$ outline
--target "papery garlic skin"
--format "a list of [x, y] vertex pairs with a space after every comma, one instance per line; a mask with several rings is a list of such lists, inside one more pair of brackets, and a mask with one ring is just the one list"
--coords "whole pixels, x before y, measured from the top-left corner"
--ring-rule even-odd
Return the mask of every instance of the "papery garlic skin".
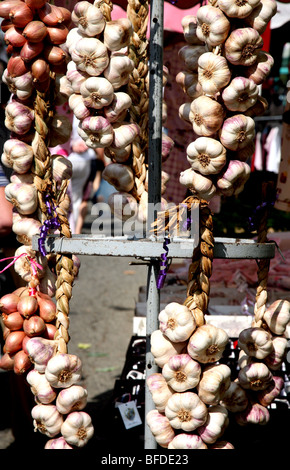
[[242, 161], [235, 160], [231, 160], [228, 166], [224, 172], [222, 171], [218, 176], [216, 186], [217, 184], [217, 193], [222, 194], [226, 196], [230, 196], [237, 195], [244, 189], [244, 186], [248, 180], [250, 176], [250, 168], [248, 164]]
[[138, 211], [138, 205], [136, 200], [130, 193], [122, 192], [115, 192], [110, 195], [108, 199], [108, 203], [113, 214], [119, 219], [124, 221], [128, 219], [137, 215]]
[[38, 266], [36, 266], [37, 277], [40, 279], [44, 278], [45, 270], [47, 267], [47, 262], [46, 258], [37, 256], [36, 252], [32, 249], [31, 245], [22, 245], [16, 249], [15, 254], [14, 271], [26, 282], [30, 282], [32, 278], [31, 259], [37, 262], [42, 268], [42, 269]]
[[130, 144], [134, 142], [134, 141], [140, 133], [140, 128], [138, 124], [126, 122], [125, 121], [118, 122], [112, 123], [113, 131], [113, 139], [112, 143], [110, 147], [114, 149], [115, 148], [125, 148]]
[[172, 355], [181, 354], [186, 351], [186, 341], [177, 343], [171, 342], [159, 329], [152, 332], [150, 340], [151, 340], [151, 352], [155, 359], [157, 365], [162, 368]]
[[123, 48], [129, 45], [132, 36], [134, 31], [133, 26], [131, 22], [128, 18], [120, 18], [116, 20], [107, 21], [105, 25], [104, 32], [104, 45], [111, 51], [118, 51]]
[[15, 95], [21, 100], [25, 100], [29, 98], [32, 94], [34, 90], [33, 83], [33, 77], [30, 71], [18, 77], [12, 77], [8, 74], [8, 70], [6, 68], [3, 73], [2, 80], [7, 86], [10, 92]]
[[26, 347], [28, 354], [36, 370], [41, 373], [45, 373], [46, 366], [49, 360], [52, 358], [56, 351], [57, 345], [56, 341], [52, 340], [48, 340], [44, 338], [40, 337], [34, 337], [27, 342]]
[[171, 398], [169, 398], [167, 404], [165, 408], [165, 414], [168, 419], [171, 426], [175, 429], [181, 429], [184, 431], [192, 431], [200, 426], [205, 423], [208, 415], [207, 407], [200, 399], [197, 394], [190, 392], [184, 392], [182, 393], [177, 393], [173, 394]]
[[78, 41], [70, 51], [72, 60], [74, 61], [76, 65], [78, 70], [85, 72], [91, 76], [99, 76], [108, 66], [110, 61], [107, 49], [103, 43], [99, 39], [95, 38], [88, 37], [84, 37]]
[[81, 84], [80, 88], [80, 92], [83, 98], [84, 103], [86, 107], [96, 109], [100, 109], [111, 104], [114, 96], [114, 90], [111, 84], [106, 78], [102, 77], [89, 77]]
[[41, 225], [40, 221], [31, 217], [23, 216], [16, 211], [13, 214], [12, 230], [16, 235], [17, 240], [20, 244], [31, 246], [32, 242], [32, 237], [40, 233], [40, 229]]
[[241, 76], [242, 77], [236, 77], [231, 81], [230, 85], [223, 90], [222, 94], [222, 98], [226, 107], [231, 111], [237, 111], [241, 112], [245, 111], [251, 107], [256, 103], [259, 91], [258, 86], [251, 80]]
[[196, 16], [192, 15], [189, 14], [182, 17], [181, 21], [181, 25], [183, 29], [183, 34], [185, 39], [187, 43], [192, 44], [203, 44], [203, 42], [199, 40], [196, 34], [197, 24], [197, 20]]
[[191, 168], [190, 168], [180, 173], [180, 177], [179, 180], [181, 184], [188, 188], [192, 189], [199, 194], [199, 196], [207, 200], [212, 199], [216, 193], [216, 187], [213, 182], [209, 177], [202, 175], [195, 171]]
[[150, 410], [146, 415], [146, 422], [149, 427], [151, 432], [154, 436], [157, 443], [163, 448], [167, 448], [169, 444], [175, 436], [175, 433], [169, 422], [169, 419], [164, 415], [160, 413], [156, 410]]
[[224, 394], [231, 384], [231, 371], [229, 367], [225, 364], [212, 364], [214, 365], [209, 365], [204, 368], [202, 374], [201, 379], [198, 385], [197, 384], [198, 395], [203, 402], [208, 405], [218, 405]]
[[257, 59], [254, 64], [244, 68], [244, 72], [245, 76], [253, 81], [258, 85], [261, 85], [268, 76], [270, 74], [274, 61], [273, 57], [268, 53], [264, 51], [260, 51], [257, 55]]
[[115, 122], [120, 119], [119, 118], [122, 113], [130, 108], [132, 104], [132, 100], [129, 94], [128, 94], [124, 92], [115, 92], [113, 98], [113, 99], [110, 104], [111, 105], [106, 105], [103, 109], [104, 115], [108, 120], [110, 123]]
[[105, 19], [101, 10], [97, 6], [86, 1], [79, 1], [74, 7], [71, 17], [73, 23], [77, 26], [79, 31], [86, 36], [93, 37], [101, 34], [104, 29], [105, 25]]
[[198, 66], [198, 61], [200, 56], [206, 52], [206, 50], [205, 46], [191, 45], [185, 45], [179, 50], [178, 54], [183, 61], [187, 69], [192, 72], [197, 72]]
[[204, 363], [214, 362], [218, 361], [221, 357], [228, 341], [228, 335], [223, 329], [215, 327], [214, 325], [206, 324], [198, 327], [190, 338], [187, 347], [188, 353], [191, 357], [199, 362]]
[[255, 135], [255, 124], [254, 120], [250, 117], [242, 114], [237, 114], [233, 116], [226, 119], [225, 120], [220, 130], [220, 141], [226, 148], [234, 151], [239, 150], [245, 147], [254, 139]]
[[259, 5], [260, 1], [261, 0], [246, 0], [242, 2], [234, 2], [230, 0], [218, 0], [218, 6], [228, 17], [239, 18], [245, 18], [250, 15], [254, 8], [255, 8]]
[[5, 188], [5, 198], [14, 205], [20, 214], [24, 215], [28, 215], [33, 214], [36, 210], [38, 206], [37, 192], [35, 186], [31, 184], [19, 183], [9, 183]]
[[273, 380], [266, 389], [262, 390], [257, 393], [258, 401], [259, 401], [261, 405], [266, 407], [270, 405], [274, 400], [276, 398], [279, 396], [284, 386], [284, 381], [281, 377], [277, 376], [273, 376]]
[[231, 412], [235, 413], [236, 412], [240, 412], [246, 409], [248, 405], [248, 398], [246, 393], [244, 389], [236, 382], [232, 381], [230, 386], [224, 393], [220, 402], [221, 405]]
[[91, 115], [91, 111], [85, 104], [82, 95], [81, 95], [77, 93], [72, 93], [69, 97], [68, 102], [69, 106], [73, 113], [76, 118], [81, 121], [90, 116]]
[[223, 56], [217, 55], [211, 52], [206, 52], [200, 56], [198, 60], [198, 80], [200, 84], [202, 89], [205, 94], [214, 96], [223, 88], [229, 83], [231, 76], [231, 72], [228, 66], [227, 61]]
[[152, 399], [155, 405], [155, 407], [160, 413], [164, 413], [167, 402], [174, 392], [168, 385], [165, 379], [162, 374], [158, 373], [154, 373], [148, 377], [146, 382], [149, 390], [152, 396]]
[[65, 157], [61, 155], [55, 154], [56, 155], [51, 155], [51, 163], [53, 179], [58, 183], [60, 183], [64, 180], [68, 180], [71, 179], [72, 175], [72, 164], [70, 160]]
[[190, 113], [189, 117], [193, 127], [193, 131], [198, 135], [203, 136], [210, 136], [214, 134], [222, 127], [224, 116], [224, 111], [222, 105], [213, 99], [209, 97], [205, 96], [200, 96], [192, 101], [190, 108]]
[[63, 417], [58, 411], [55, 405], [47, 405], [39, 404], [32, 409], [31, 413], [33, 420], [34, 428], [43, 434], [48, 435], [46, 436], [52, 437], [56, 436], [60, 432], [63, 422]]
[[255, 404], [250, 404], [244, 411], [235, 414], [235, 418], [238, 424], [242, 426], [245, 426], [251, 423], [254, 424], [265, 425], [269, 422], [270, 416], [270, 414], [267, 408], [263, 406], [258, 403], [253, 403]]
[[197, 17], [197, 23], [196, 34], [200, 41], [204, 42], [209, 46], [217, 46], [223, 43], [227, 37], [230, 29], [230, 22], [226, 17], [221, 10], [210, 5], [204, 5], [198, 9], [196, 17]]
[[272, 337], [273, 350], [270, 354], [266, 356], [265, 361], [266, 365], [268, 366], [270, 370], [277, 370], [281, 368], [283, 361], [285, 358], [287, 351], [288, 341], [287, 337], [279, 336], [275, 336], [277, 337]]
[[290, 322], [290, 302], [286, 300], [282, 300], [278, 299], [271, 304], [266, 310], [263, 316], [264, 321], [266, 322], [269, 328], [274, 334], [278, 335], [282, 335], [286, 330], [287, 326]]
[[277, 4], [275, 0], [260, 0], [257, 5], [254, 9], [245, 19], [245, 23], [253, 28], [259, 32], [259, 34], [263, 34], [266, 30], [267, 26], [271, 19], [277, 12]]
[[108, 64], [103, 73], [105, 78], [111, 83], [115, 91], [125, 85], [129, 82], [130, 75], [134, 68], [134, 63], [128, 56], [124, 55], [117, 55], [115, 56], [111, 56], [110, 60]]
[[63, 437], [59, 437], [59, 438], [48, 440], [50, 441], [47, 441], [44, 448], [45, 450], [50, 449], [73, 449], [73, 447], [68, 444]]
[[45, 373], [46, 378], [52, 387], [59, 388], [66, 388], [78, 383], [82, 377], [82, 364], [80, 359], [76, 355], [70, 354], [57, 354], [49, 360], [46, 366]]
[[21, 103], [15, 102], [17, 101], [12, 101], [6, 105], [5, 110], [5, 124], [6, 128], [15, 133], [21, 136], [27, 134], [30, 130], [32, 126], [34, 119], [34, 111], [27, 106]]
[[258, 359], [263, 359], [270, 354], [273, 350], [273, 345], [272, 338], [269, 332], [268, 332], [262, 328], [254, 327], [245, 329], [240, 333], [238, 340], [238, 344], [240, 348], [244, 350], [247, 355], [252, 356]]
[[181, 434], [176, 435], [168, 445], [168, 449], [207, 449], [208, 447], [198, 435], [181, 433]]
[[162, 370], [162, 374], [165, 379], [167, 383], [174, 391], [178, 392], [182, 392], [196, 387], [199, 382], [201, 374], [201, 367], [199, 363], [195, 361], [187, 354], [178, 354], [180, 355], [175, 355], [169, 358], [168, 362], [163, 366]]
[[73, 385], [60, 391], [57, 396], [56, 402], [56, 406], [58, 410], [61, 414], [67, 414], [71, 412], [84, 409], [87, 403], [88, 392], [84, 387], [77, 385]]
[[4, 165], [9, 168], [12, 168], [16, 173], [23, 174], [27, 173], [31, 167], [34, 155], [33, 151], [31, 146], [20, 140], [16, 139], [8, 139], [4, 144], [3, 149], [3, 153], [1, 157], [1, 160]]
[[216, 405], [209, 407], [208, 412], [208, 417], [206, 423], [202, 426], [197, 429], [198, 433], [202, 439], [206, 444], [210, 444], [214, 443], [217, 439], [223, 435], [225, 430], [229, 424], [228, 412], [222, 405]]
[[239, 384], [245, 389], [249, 389], [254, 391], [263, 390], [268, 387], [271, 382], [273, 377], [271, 372], [266, 365], [262, 362], [260, 363], [257, 362], [250, 364], [241, 369], [238, 375]]
[[79, 136], [83, 139], [87, 146], [91, 148], [96, 148], [100, 147], [103, 148], [107, 147], [111, 145], [113, 141], [114, 135], [112, 126], [110, 122], [102, 116], [91, 116], [86, 118], [80, 122], [78, 128], [78, 132]]
[[130, 166], [125, 165], [117, 163], [112, 163], [107, 165], [103, 171], [102, 176], [107, 182], [115, 187], [117, 191], [127, 192], [131, 191], [134, 185], [134, 176], [133, 171]]
[[256, 62], [258, 53], [263, 47], [263, 40], [259, 33], [255, 29], [251, 28], [239, 28], [233, 30], [228, 38], [225, 43], [225, 57], [231, 64], [236, 65], [250, 66]]
[[192, 334], [196, 327], [196, 323], [193, 316], [191, 312], [187, 307], [176, 302], [171, 302], [158, 314], [159, 326], [160, 330], [173, 342], [178, 342], [187, 340]]
[[94, 429], [91, 418], [88, 414], [82, 411], [76, 411], [69, 414], [66, 418], [61, 427], [61, 433], [67, 443], [79, 447], [84, 447], [87, 443], [92, 437], [94, 433]]
[[44, 374], [41, 373], [34, 369], [27, 374], [26, 379], [30, 386], [32, 392], [37, 402], [43, 404], [49, 404], [54, 401], [56, 397], [56, 393], [47, 380]]
[[216, 174], [219, 173], [226, 163], [226, 150], [223, 146], [219, 141], [209, 137], [200, 137], [196, 139], [196, 140], [189, 144], [186, 150], [187, 154], [187, 159], [190, 164], [192, 169], [199, 172], [204, 175]]
[[[198, 75], [196, 72], [180, 71], [176, 76], [176, 83], [180, 85], [182, 89], [189, 97], [193, 99], [196, 98], [202, 94], [202, 89], [198, 81]], [[189, 121], [189, 117], [187, 120]]]

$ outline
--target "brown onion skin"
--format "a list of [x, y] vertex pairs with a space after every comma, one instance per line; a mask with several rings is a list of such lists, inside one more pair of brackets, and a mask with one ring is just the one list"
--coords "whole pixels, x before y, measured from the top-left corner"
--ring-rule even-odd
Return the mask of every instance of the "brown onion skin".
[[5, 371], [12, 370], [13, 370], [14, 366], [14, 355], [7, 353], [5, 353], [0, 359], [0, 369], [7, 370]]
[[49, 79], [50, 75], [50, 69], [48, 64], [43, 58], [39, 58], [32, 62], [31, 67], [31, 72], [33, 77], [33, 81], [41, 83], [41, 82], [46, 81]]
[[47, 34], [47, 27], [43, 22], [36, 20], [31, 22], [24, 28], [22, 35], [30, 42], [35, 43], [42, 41], [43, 41]]
[[47, 33], [46, 40], [50, 43], [55, 45], [59, 45], [65, 43], [67, 35], [69, 31], [67, 27], [63, 24], [59, 24], [61, 25], [53, 26], [48, 26], [47, 29]]
[[47, 0], [24, 0], [27, 5], [33, 10], [34, 9], [42, 8], [45, 5], [46, 1]]
[[71, 23], [71, 13], [68, 9], [64, 7], [58, 6], [58, 7], [64, 18], [63, 23], [65, 26], [69, 27]]
[[43, 7], [38, 9], [38, 13], [40, 20], [44, 22], [47, 26], [53, 26], [63, 22], [64, 21], [64, 17], [61, 11], [57, 6], [49, 4], [47, 1]]
[[11, 294], [6, 294], [0, 298], [0, 309], [2, 313], [4, 313], [8, 314], [17, 311], [17, 306], [20, 299], [19, 296], [13, 293], [9, 293]]
[[0, 17], [6, 19], [10, 19], [9, 15], [12, 8], [17, 4], [21, 4], [22, 2], [19, 0], [8, 0], [0, 2]]
[[51, 322], [56, 319], [57, 313], [56, 305], [55, 304], [51, 298], [47, 294], [39, 293], [38, 292], [37, 297], [37, 298], [39, 310], [38, 312], [40, 317], [47, 323]]
[[2, 316], [2, 320], [5, 326], [11, 331], [15, 331], [20, 330], [23, 326], [24, 319], [17, 310], [16, 312], [15, 312], [8, 314], [3, 313]]
[[62, 64], [65, 60], [66, 59], [66, 55], [65, 53], [60, 47], [52, 45], [49, 45], [44, 48], [43, 53], [44, 58], [48, 61], [49, 64], [54, 65], [58, 65]]
[[34, 88], [39, 92], [44, 93], [48, 91], [50, 86], [50, 78], [49, 78], [44, 81], [41, 82], [37, 82], [37, 81], [33, 83]]
[[28, 355], [22, 349], [15, 354], [14, 359], [14, 373], [18, 375], [21, 375], [25, 373], [31, 368], [32, 364], [32, 363]]
[[34, 43], [27, 41], [22, 48], [20, 54], [20, 56], [24, 62], [30, 62], [34, 59], [40, 55], [44, 48], [44, 42]]
[[24, 331], [14, 331], [10, 332], [5, 341], [5, 346], [4, 344], [3, 351], [6, 353], [12, 354], [18, 352], [22, 347], [22, 342], [25, 336], [25, 335]]
[[20, 287], [18, 288], [12, 292], [20, 297], [24, 295], [24, 294], [28, 295], [29, 291], [30, 290], [26, 287]]
[[12, 77], [17, 77], [23, 75], [29, 71], [29, 69], [25, 62], [22, 59], [19, 54], [16, 53], [11, 56], [8, 61], [7, 66], [8, 74]]
[[46, 327], [43, 337], [46, 339], [54, 340], [55, 336], [55, 334], [57, 331], [57, 330], [56, 326], [50, 323], [48, 323], [47, 322]]
[[33, 315], [34, 315], [38, 308], [38, 303], [35, 297], [27, 295], [20, 298], [18, 303], [17, 305], [17, 309], [18, 311], [23, 317], [28, 318]]
[[4, 33], [9, 29], [12, 27], [14, 27], [13, 23], [9, 20], [11, 19], [3, 19], [2, 23], [1, 24], [1, 29]]
[[19, 3], [21, 4], [17, 4], [10, 10], [9, 17], [14, 25], [20, 28], [24, 28], [27, 24], [33, 20], [34, 15], [31, 9], [23, 2]]
[[30, 337], [41, 336], [45, 331], [46, 326], [44, 320], [42, 320], [38, 315], [34, 315], [29, 318], [24, 320], [23, 326], [23, 330], [26, 335]]
[[25, 335], [22, 342], [22, 350], [28, 354], [28, 352], [26, 346], [27, 342], [32, 338], [30, 337], [26, 335]]
[[13, 47], [20, 48], [26, 43], [26, 38], [22, 35], [21, 31], [23, 31], [19, 28], [16, 28], [13, 24], [13, 26], [9, 28], [6, 32], [4, 36], [4, 40], [7, 45], [12, 45]]

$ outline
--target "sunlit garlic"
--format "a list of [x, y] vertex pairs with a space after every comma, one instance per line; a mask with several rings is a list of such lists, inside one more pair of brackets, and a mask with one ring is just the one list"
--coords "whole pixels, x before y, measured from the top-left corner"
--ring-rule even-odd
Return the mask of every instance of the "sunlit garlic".
[[252, 65], [256, 62], [258, 53], [263, 47], [263, 40], [259, 33], [254, 29], [249, 27], [247, 28], [242, 28], [234, 29], [226, 41], [224, 46], [225, 48], [225, 57], [231, 64], [235, 65], [239, 65], [248, 66]]
[[178, 392], [182, 392], [196, 387], [199, 382], [201, 374], [201, 367], [199, 363], [191, 358], [188, 354], [178, 354], [180, 355], [175, 355], [169, 358], [168, 362], [163, 366], [162, 370], [162, 374], [165, 379], [167, 383], [174, 391]]
[[192, 169], [197, 171], [204, 175], [216, 174], [219, 173], [226, 163], [226, 150], [223, 146], [219, 141], [209, 137], [200, 137], [188, 145], [186, 152], [187, 152], [187, 159], [190, 164]]
[[158, 316], [159, 322], [159, 327], [163, 334], [168, 337], [171, 341], [176, 342], [184, 341], [188, 339], [196, 328], [196, 324], [191, 311], [187, 307], [176, 302], [171, 302], [160, 312]]
[[222, 94], [222, 98], [225, 105], [230, 111], [236, 111], [241, 112], [245, 111], [251, 107], [256, 103], [259, 91], [258, 87], [254, 81], [241, 76], [234, 78], [228, 86], [223, 90]]
[[197, 134], [201, 136], [210, 136], [217, 132], [221, 127], [223, 123], [224, 115], [224, 111], [222, 105], [213, 99], [209, 97], [205, 96], [200, 96], [192, 101], [190, 111], [189, 117], [193, 127], [193, 131]]
[[192, 431], [205, 423], [208, 415], [207, 407], [197, 394], [192, 392], [187, 391], [187, 392], [180, 393], [176, 392], [168, 399], [165, 409], [165, 415], [169, 420], [170, 425], [175, 429], [180, 429], [184, 431]]
[[80, 359], [76, 355], [68, 354], [57, 354], [48, 361], [45, 371], [46, 378], [52, 387], [59, 388], [66, 388], [78, 383], [81, 379], [82, 375], [82, 364]]
[[223, 56], [215, 54], [211, 52], [206, 52], [200, 56], [198, 60], [198, 80], [200, 84], [202, 89], [205, 94], [214, 96], [223, 88], [229, 83], [231, 76], [231, 72], [228, 66], [227, 61]]
[[210, 5], [204, 5], [198, 9], [197, 14], [197, 24], [196, 33], [198, 38], [209, 46], [217, 46], [223, 43], [227, 37], [230, 29], [230, 23], [222, 11], [218, 8], [214, 7]]

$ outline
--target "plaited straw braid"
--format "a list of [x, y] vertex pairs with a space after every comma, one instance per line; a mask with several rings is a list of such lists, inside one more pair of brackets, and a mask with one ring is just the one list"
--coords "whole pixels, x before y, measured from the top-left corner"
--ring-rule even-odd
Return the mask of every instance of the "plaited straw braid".
[[113, 3], [109, 0], [101, 0], [103, 1], [99, 1], [97, 6], [99, 7], [106, 21], [111, 21], [111, 14], [113, 7]]
[[141, 195], [145, 189], [143, 183], [146, 177], [146, 166], [148, 142], [148, 112], [149, 100], [148, 91], [146, 85], [146, 79], [148, 72], [148, 42], [146, 37], [149, 7], [148, 0], [128, 0], [127, 11], [127, 16], [130, 20], [133, 26], [134, 32], [128, 50], [128, 55], [134, 63], [134, 69], [130, 76], [127, 87], [128, 93], [132, 100], [132, 104], [130, 108], [130, 121], [138, 124], [141, 130], [139, 138], [134, 143], [132, 147], [132, 168], [135, 178], [135, 184], [132, 193], [137, 200], [140, 200]]
[[208, 206], [208, 202], [195, 197], [192, 201], [194, 204], [199, 203], [199, 217], [200, 221], [199, 240], [199, 244], [194, 251], [192, 259], [192, 262], [189, 267], [188, 278], [187, 297], [184, 303], [192, 312], [198, 325], [199, 326], [205, 323], [204, 315], [207, 311], [208, 307], [210, 290], [210, 284], [209, 279], [212, 273], [213, 250], [214, 244], [212, 214]]

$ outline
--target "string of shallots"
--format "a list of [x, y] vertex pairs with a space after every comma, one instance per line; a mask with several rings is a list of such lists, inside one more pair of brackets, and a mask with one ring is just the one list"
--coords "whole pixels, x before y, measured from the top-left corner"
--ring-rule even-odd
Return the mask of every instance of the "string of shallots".
[[[282, 366], [286, 353], [287, 337], [290, 321], [290, 301], [278, 300], [267, 306], [267, 277], [269, 260], [261, 260], [258, 265], [258, 285], [253, 326], [242, 330], [238, 338], [239, 356], [236, 376], [232, 376], [231, 370], [223, 360], [223, 353], [230, 337], [224, 330], [208, 323], [198, 325], [190, 309], [194, 306], [207, 309], [213, 245], [212, 219], [207, 204], [216, 195], [231, 196], [241, 193], [251, 171], [246, 161], [252, 155], [255, 125], [252, 116], [264, 113], [268, 103], [258, 94], [258, 87], [269, 74], [274, 59], [262, 49], [263, 44], [261, 36], [277, 7], [273, 0], [239, 3], [220, 0], [199, 8], [196, 17], [190, 15], [183, 17], [182, 24], [187, 45], [179, 51], [187, 69], [178, 74], [176, 78], [190, 100], [180, 106], [180, 117], [191, 123], [197, 138], [187, 147], [187, 158], [191, 167], [180, 174], [180, 182], [198, 198], [205, 201], [205, 217], [200, 226], [201, 238], [199, 249], [195, 251], [189, 271], [188, 296], [183, 306], [173, 301], [159, 313], [159, 329], [151, 334], [151, 351], [161, 371], [150, 376], [146, 381], [156, 407], [146, 415], [148, 425], [159, 446], [171, 449], [231, 449], [235, 447], [223, 436], [230, 423], [230, 414], [239, 425], [244, 426], [249, 423], [264, 425], [270, 420], [269, 406], [281, 394], [284, 384]], [[165, 221], [165, 226], [173, 228], [181, 223], [181, 208], [168, 210], [160, 214], [154, 227], [157, 231]], [[266, 242], [266, 214], [265, 210], [258, 233], [258, 243]]]
[[[84, 446], [93, 435], [93, 426], [90, 416], [83, 411], [87, 401], [87, 390], [81, 386], [81, 361], [77, 356], [67, 353], [69, 303], [73, 281], [78, 269], [78, 261], [69, 256], [46, 255], [45, 238], [53, 230], [66, 237], [71, 237], [68, 220], [68, 197], [66, 190], [72, 171], [71, 163], [60, 155], [51, 155], [49, 148], [68, 141], [71, 131], [71, 126], [67, 118], [57, 113], [55, 106], [65, 103], [58, 90], [59, 77], [66, 66], [66, 55], [61, 47], [66, 37], [71, 14], [67, 9], [36, 0], [16, 1], [5, 0], [0, 6], [0, 14], [4, 19], [1, 26], [5, 36], [9, 58], [3, 78], [13, 96], [5, 109], [5, 125], [11, 132], [11, 138], [4, 145], [2, 163], [13, 169], [10, 183], [5, 188], [5, 196], [14, 206], [13, 229], [19, 242], [24, 244], [16, 250], [13, 262], [15, 270], [27, 285], [1, 298], [2, 319], [5, 327], [5, 343], [0, 367], [23, 376], [28, 383], [37, 403], [31, 411], [34, 429], [51, 438], [44, 447], [48, 449], [58, 448], [71, 449]], [[32, 250], [32, 239], [33, 235], [39, 235], [39, 252]]]

